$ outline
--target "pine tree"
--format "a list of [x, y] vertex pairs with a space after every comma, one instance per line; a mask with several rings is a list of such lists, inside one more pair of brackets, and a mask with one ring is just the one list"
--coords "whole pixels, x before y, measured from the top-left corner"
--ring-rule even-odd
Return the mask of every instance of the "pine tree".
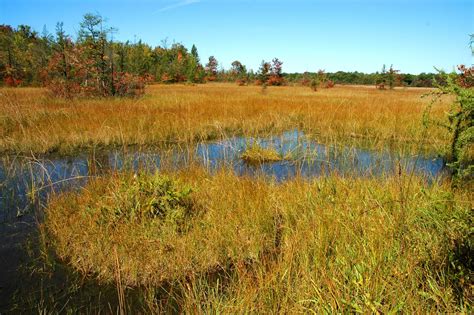
[[191, 54], [194, 58], [197, 64], [201, 63], [200, 62], [200, 61], [198, 53], [197, 48], [193, 43], [191, 50]]

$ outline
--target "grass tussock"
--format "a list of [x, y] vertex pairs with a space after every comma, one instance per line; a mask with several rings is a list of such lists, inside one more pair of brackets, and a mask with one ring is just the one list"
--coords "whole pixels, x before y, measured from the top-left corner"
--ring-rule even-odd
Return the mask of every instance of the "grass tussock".
[[[167, 291], [162, 301], [152, 294], [153, 305], [161, 311], [170, 309], [186, 312], [262, 313], [321, 312], [404, 312], [411, 313], [468, 311], [472, 301], [472, 270], [465, 266], [466, 255], [472, 254], [472, 248], [467, 245], [472, 237], [472, 199], [467, 192], [451, 192], [447, 183], [427, 186], [422, 179], [405, 177], [379, 179], [330, 177], [308, 181], [297, 179], [280, 185], [261, 179], [240, 178], [225, 170], [211, 176], [200, 169], [191, 169], [172, 175], [161, 174], [147, 175], [117, 174], [111, 177], [94, 180], [81, 192], [69, 192], [52, 198], [47, 209], [45, 223], [58, 255], [83, 274], [92, 275], [105, 282], [115, 282], [119, 273], [121, 283], [127, 286], [161, 287], [165, 283], [173, 283], [179, 289]], [[224, 271], [218, 281], [210, 275], [217, 270]]]
[[[144, 146], [159, 146], [165, 143], [188, 143], [241, 135], [248, 136], [276, 134], [287, 130], [298, 129], [324, 143], [340, 142], [377, 148], [389, 146], [393, 149], [418, 149], [419, 141], [423, 138], [422, 117], [429, 100], [420, 98], [428, 90], [412, 89], [399, 89], [391, 91], [381, 91], [365, 87], [338, 87], [313, 93], [304, 87], [269, 87], [267, 93], [262, 94], [259, 87], [250, 86], [242, 87], [226, 84], [207, 84], [194, 86], [176, 85], [155, 85], [147, 87], [146, 94], [142, 99], [89, 99], [63, 100], [50, 97], [45, 89], [34, 88], [0, 89], [0, 152], [31, 153], [47, 153], [56, 152], [67, 154], [80, 150], [98, 147], [112, 147], [133, 145]], [[448, 140], [442, 129], [432, 128], [429, 139], [423, 141], [432, 151], [442, 148]], [[444, 112], [449, 109], [449, 102], [443, 102], [433, 108], [431, 118], [444, 118]]]
[[251, 164], [257, 164], [269, 162], [273, 162], [280, 161], [284, 159], [274, 148], [265, 148], [260, 145], [256, 143], [247, 147], [245, 151], [242, 153], [241, 158], [244, 161]]

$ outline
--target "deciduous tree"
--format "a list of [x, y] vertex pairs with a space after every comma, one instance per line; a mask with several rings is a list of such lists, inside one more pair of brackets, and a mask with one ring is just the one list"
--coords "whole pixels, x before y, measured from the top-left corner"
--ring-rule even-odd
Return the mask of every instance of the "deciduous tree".
[[209, 81], [215, 81], [217, 77], [218, 69], [217, 71], [218, 64], [217, 60], [214, 56], [210, 56], [207, 63], [205, 68], [206, 72], [206, 79]]

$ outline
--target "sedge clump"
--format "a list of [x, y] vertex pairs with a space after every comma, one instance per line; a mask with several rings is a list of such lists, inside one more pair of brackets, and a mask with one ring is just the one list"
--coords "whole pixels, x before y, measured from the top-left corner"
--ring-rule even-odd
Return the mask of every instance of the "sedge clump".
[[273, 148], [265, 148], [258, 144], [253, 144], [245, 150], [241, 156], [241, 159], [248, 163], [253, 164], [257, 164], [271, 162], [275, 162], [283, 160], [283, 157]]

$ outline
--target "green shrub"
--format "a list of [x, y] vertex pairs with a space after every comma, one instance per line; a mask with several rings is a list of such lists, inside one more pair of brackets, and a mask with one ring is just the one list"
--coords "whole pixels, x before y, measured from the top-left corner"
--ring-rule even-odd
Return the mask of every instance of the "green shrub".
[[[445, 121], [435, 121], [435, 124], [446, 129], [449, 134], [450, 140], [449, 147], [446, 154], [448, 165], [452, 171], [455, 186], [464, 179], [472, 179], [474, 168], [473, 162], [474, 140], [474, 90], [472, 84], [474, 76], [474, 69], [460, 66], [461, 74], [453, 73], [447, 74], [441, 73], [443, 84], [438, 84], [438, 90], [434, 92], [435, 100], [444, 95], [449, 95], [455, 98], [452, 104]], [[432, 108], [429, 105], [426, 114]]]
[[[117, 192], [112, 195], [113, 206], [102, 208], [104, 215], [108, 216], [112, 214], [118, 219], [136, 220], [153, 219], [159, 219], [165, 221], [170, 221], [180, 223], [187, 217], [191, 215], [194, 206], [190, 196], [192, 191], [190, 187], [177, 182], [166, 176], [158, 174], [151, 176], [142, 174], [138, 174], [127, 178], [123, 181], [118, 182]], [[106, 199], [110, 196], [102, 196]]]

